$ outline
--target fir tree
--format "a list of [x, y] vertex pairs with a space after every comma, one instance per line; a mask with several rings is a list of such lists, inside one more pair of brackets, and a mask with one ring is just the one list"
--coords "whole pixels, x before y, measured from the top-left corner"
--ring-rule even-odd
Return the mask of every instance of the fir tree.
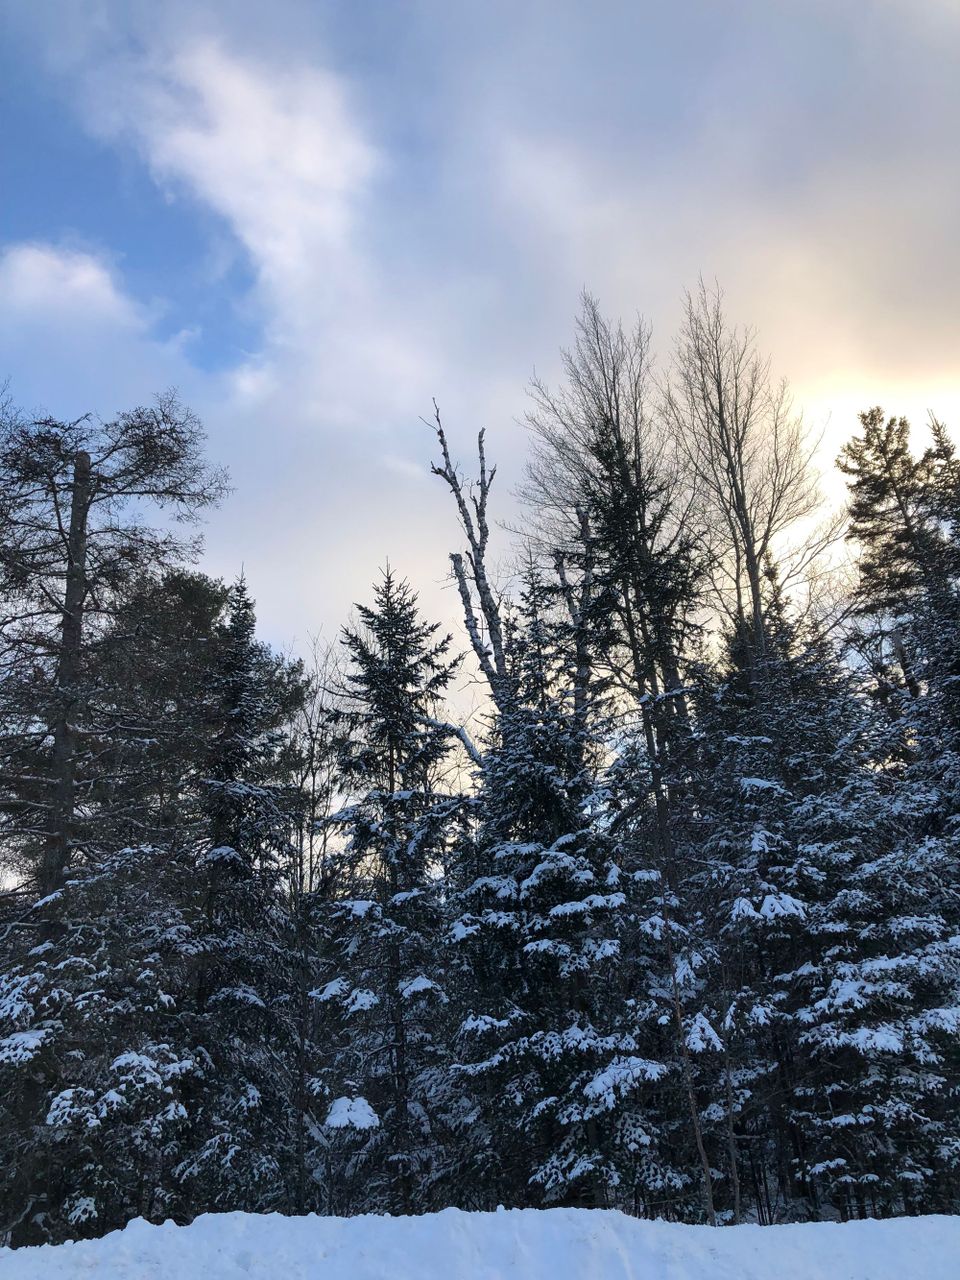
[[374, 605], [358, 607], [360, 627], [342, 632], [347, 661], [344, 697], [350, 733], [340, 763], [342, 786], [352, 802], [332, 820], [345, 835], [350, 897], [330, 903], [328, 979], [315, 995], [333, 1013], [330, 1030], [337, 1048], [328, 1076], [339, 1094], [330, 1105], [326, 1128], [333, 1136], [339, 1130], [336, 1204], [353, 1209], [375, 1206], [405, 1213], [434, 1205], [449, 1157], [441, 1147], [446, 1097], [445, 1023], [447, 996], [440, 938], [446, 846], [462, 800], [443, 785], [443, 768], [448, 752], [448, 732], [437, 719], [440, 702], [459, 662], [450, 656], [450, 639], [420, 618], [415, 594], [387, 568], [375, 591]]
[[295, 1174], [292, 1165], [298, 1105], [307, 1105], [298, 1084], [296, 1060], [300, 1034], [296, 1001], [298, 950], [285, 880], [292, 866], [289, 836], [292, 825], [282, 766], [286, 724], [302, 692], [301, 668], [287, 664], [256, 639], [254, 605], [242, 577], [231, 589], [213, 684], [211, 735], [198, 783], [207, 820], [195, 858], [196, 916], [190, 950], [194, 958], [194, 993], [183, 1019], [196, 1043], [203, 1045], [220, 1085], [204, 1112], [197, 1148], [182, 1162], [177, 1175], [194, 1182], [205, 1201], [223, 1209], [256, 1200], [264, 1208], [285, 1204]]
[[493, 1195], [510, 1203], [612, 1203], [632, 1151], [649, 1140], [632, 1104], [636, 1094], [663, 1074], [662, 1064], [642, 1056], [636, 1006], [617, 982], [626, 902], [625, 884], [604, 829], [602, 794], [597, 775], [598, 752], [561, 679], [566, 667], [557, 631], [549, 619], [549, 593], [535, 573], [527, 583], [518, 616], [507, 632], [513, 703], [496, 717], [494, 741], [484, 759], [478, 838], [458, 896], [462, 908], [451, 933], [467, 981], [460, 993], [459, 1068], [469, 1081], [486, 1155], [477, 1159], [477, 1173]]
[[8, 925], [1, 1005], [0, 1067], [6, 1083], [2, 1131], [17, 1180], [11, 1187], [11, 1229], [19, 1242], [101, 1233], [137, 1216], [188, 1220], [203, 1209], [282, 1206], [292, 1199], [297, 1113], [296, 954], [288, 904], [282, 889], [282, 793], [275, 773], [281, 726], [299, 677], [254, 638], [252, 606], [242, 584], [233, 589], [228, 621], [206, 637], [220, 654], [213, 666], [206, 760], [195, 760], [191, 794], [180, 795], [188, 818], [168, 825], [184, 838], [92, 856], [57, 893], [24, 910]]

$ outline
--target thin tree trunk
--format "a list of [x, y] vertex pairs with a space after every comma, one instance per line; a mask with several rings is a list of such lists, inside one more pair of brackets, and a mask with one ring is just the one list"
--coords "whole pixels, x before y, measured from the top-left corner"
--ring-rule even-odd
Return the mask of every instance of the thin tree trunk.
[[76, 732], [75, 722], [78, 704], [78, 687], [83, 635], [83, 618], [86, 590], [86, 561], [87, 521], [91, 483], [91, 459], [87, 452], [79, 450], [75, 460], [67, 550], [67, 567], [59, 654], [56, 678], [57, 714], [52, 730], [53, 740], [52, 770], [53, 788], [50, 828], [41, 870], [41, 890], [46, 895], [59, 888], [70, 858], [75, 810]]
[[731, 1184], [733, 1195], [733, 1205], [734, 1223], [739, 1225], [742, 1219], [740, 1178], [739, 1176], [737, 1143], [734, 1125], [734, 1097], [730, 1067], [729, 1052], [725, 1046], [723, 1051], [727, 1110], [727, 1134]]
[[704, 1141], [683, 1018], [679, 987], [677, 979], [675, 954], [670, 936], [671, 920], [666, 901], [666, 888], [662, 885], [662, 910], [664, 921], [664, 936], [667, 962], [670, 968], [672, 1000], [685, 1087], [689, 1106], [692, 1128], [703, 1176], [702, 1185], [704, 1204], [709, 1225], [717, 1226], [713, 1193], [712, 1174]]

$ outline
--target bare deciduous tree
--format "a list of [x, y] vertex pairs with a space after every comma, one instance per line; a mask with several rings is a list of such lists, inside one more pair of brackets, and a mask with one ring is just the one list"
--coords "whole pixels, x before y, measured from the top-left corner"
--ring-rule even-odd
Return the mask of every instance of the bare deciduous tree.
[[[811, 462], [815, 447], [793, 405], [786, 382], [772, 381], [769, 360], [758, 353], [753, 332], [728, 326], [719, 289], [710, 292], [702, 282], [695, 293], [688, 294], [672, 372], [663, 397], [665, 419], [685, 453], [705, 517], [712, 530], [719, 597], [758, 657], [764, 653], [764, 570], [780, 540], [812, 517], [820, 505], [819, 483]], [[795, 576], [839, 532], [832, 527], [803, 538], [788, 561], [787, 574]]]
[[583, 293], [574, 347], [562, 353], [563, 384], [555, 391], [537, 377], [530, 386], [533, 406], [526, 419], [534, 441], [521, 496], [535, 513], [534, 536], [555, 546], [583, 543], [584, 520], [588, 522], [599, 575], [609, 592], [624, 645], [606, 654], [614, 679], [631, 695], [659, 697], [665, 690], [674, 694], [673, 709], [683, 712], [681, 669], [692, 604], [695, 610], [697, 545], [700, 539], [679, 452], [656, 412], [649, 327], [640, 318], [630, 332], [604, 318], [595, 297]]

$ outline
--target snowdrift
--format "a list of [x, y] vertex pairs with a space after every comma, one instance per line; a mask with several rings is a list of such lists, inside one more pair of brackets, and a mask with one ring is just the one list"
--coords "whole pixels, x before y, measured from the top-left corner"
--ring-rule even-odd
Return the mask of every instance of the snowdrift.
[[946, 1280], [960, 1276], [960, 1217], [939, 1216], [868, 1222], [712, 1229], [636, 1220], [612, 1211], [563, 1210], [468, 1213], [452, 1210], [416, 1218], [358, 1217], [347, 1219], [241, 1214], [205, 1215], [187, 1227], [149, 1225], [140, 1219], [101, 1240], [0, 1252], [0, 1280], [227, 1280], [664, 1280]]

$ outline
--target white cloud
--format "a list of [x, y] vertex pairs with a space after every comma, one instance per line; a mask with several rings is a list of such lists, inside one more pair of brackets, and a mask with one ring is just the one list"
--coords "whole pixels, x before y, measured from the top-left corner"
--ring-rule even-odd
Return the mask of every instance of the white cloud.
[[275, 287], [290, 288], [310, 273], [318, 255], [351, 253], [357, 201], [376, 167], [376, 154], [354, 123], [341, 81], [330, 73], [308, 67], [273, 67], [238, 58], [210, 41], [177, 52], [141, 84], [139, 109], [131, 116], [126, 100], [126, 125], [138, 138], [158, 179], [186, 184], [198, 198], [227, 218], [266, 279]]
[[[899, 155], [880, 164], [863, 157], [849, 157], [849, 182], [840, 183], [835, 172], [812, 172], [777, 193], [764, 191], [740, 136], [727, 148], [713, 125], [688, 139], [672, 163], [660, 167], [655, 177], [629, 169], [612, 173], [577, 143], [512, 135], [501, 143], [498, 191], [512, 222], [523, 223], [543, 262], [563, 262], [566, 291], [579, 279], [600, 296], [604, 309], [629, 316], [639, 307], [655, 325], [654, 341], [663, 365], [668, 365], [682, 288], [692, 286], [700, 273], [724, 286], [731, 320], [756, 326], [760, 348], [772, 353], [775, 371], [790, 378], [798, 407], [823, 439], [822, 463], [829, 470], [840, 446], [856, 428], [857, 412], [877, 403], [922, 425], [930, 409], [960, 429], [960, 390], [954, 360], [960, 325], [948, 283], [960, 258], [948, 230], [958, 204], [957, 179], [926, 155]], [[891, 192], [892, 163], [900, 175], [900, 187]]]
[[183, 335], [159, 340], [152, 329], [161, 308], [144, 305], [127, 294], [111, 262], [94, 252], [37, 241], [9, 244], [0, 253], [0, 378], [10, 377], [12, 395], [28, 399], [25, 408], [68, 418], [90, 410], [108, 413], [145, 401], [155, 392], [176, 384], [186, 391], [196, 390], [196, 375], [183, 354]]
[[91, 253], [61, 248], [45, 243], [28, 242], [9, 245], [0, 255], [0, 291], [6, 310], [16, 312], [21, 323], [32, 317], [41, 318], [45, 324], [71, 324], [80, 316], [93, 325], [105, 324], [133, 331], [143, 328], [144, 318], [140, 308], [123, 293], [107, 263]]
[[[77, 254], [74, 272], [103, 295], [86, 336], [74, 329], [60, 344], [66, 352], [97, 349], [99, 356], [85, 377], [62, 366], [57, 372], [82, 405], [120, 407], [123, 395], [138, 400], [173, 382], [208, 424], [212, 455], [229, 466], [238, 493], [211, 521], [207, 539], [210, 570], [230, 576], [243, 563], [256, 589], [265, 630], [276, 642], [339, 622], [389, 554], [405, 573], [426, 582], [428, 596], [446, 572], [446, 557], [428, 525], [444, 502], [437, 486], [422, 500], [430, 438], [418, 419], [438, 385], [436, 355], [427, 353], [411, 307], [384, 282], [380, 264], [364, 243], [371, 188], [382, 160], [359, 126], [342, 79], [319, 68], [238, 56], [214, 41], [200, 40], [181, 48], [89, 62], [80, 96], [88, 125], [99, 137], [135, 146], [171, 199], [192, 200], [222, 218], [249, 258], [255, 282], [243, 306], [260, 321], [263, 337], [257, 349], [218, 375], [191, 368], [183, 354], [151, 338], [147, 317], [129, 300], [104, 262]], [[397, 531], [390, 530], [406, 493], [418, 490], [417, 508]], [[46, 285], [45, 318], [56, 315], [56, 279]], [[105, 329], [107, 302], [112, 301], [112, 323], [129, 329], [122, 339]], [[34, 356], [23, 349], [15, 361], [19, 374], [29, 371]], [[64, 274], [74, 260], [45, 248]], [[142, 383], [134, 395], [122, 391], [134, 370]]]
[[[832, 440], [849, 433], [855, 408], [880, 398], [892, 412], [930, 401], [950, 414], [955, 378], [958, 183], [948, 155], [960, 100], [942, 36], [949, 0], [881, 5], [868, 29], [836, 6], [746, 4], [733, 16], [704, 0], [680, 18], [667, 6], [601, 3], [602, 17], [574, 3], [522, 6], [494, 0], [479, 13], [431, 0], [396, 15], [316, 0], [220, 3], [216, 0], [99, 0], [96, 23], [63, 0], [28, 15], [92, 133], [137, 152], [168, 196], [214, 214], [251, 265], [254, 283], [243, 307], [263, 331], [254, 350], [216, 377], [192, 369], [177, 346], [152, 338], [153, 313], [127, 298], [115, 268], [95, 255], [24, 245], [2, 268], [12, 306], [6, 327], [63, 324], [60, 346], [76, 408], [115, 407], [174, 381], [208, 421], [215, 456], [231, 465], [238, 492], [211, 527], [211, 566], [227, 573], [244, 561], [274, 638], [337, 620], [386, 556], [422, 585], [441, 580], [455, 529], [441, 492], [422, 476], [431, 441], [418, 419], [436, 393], [466, 462], [474, 429], [486, 424], [501, 473], [498, 514], [519, 467], [524, 382], [534, 364], [549, 379], [583, 284], [612, 312], [646, 312], [666, 355], [682, 289], [702, 272], [723, 282], [734, 318], [752, 322], [818, 425], [832, 412]], [[17, 358], [44, 374], [43, 329]]]
[[239, 55], [207, 38], [166, 52], [117, 61], [108, 77], [98, 63], [86, 79], [85, 107], [90, 125], [104, 138], [133, 141], [160, 184], [175, 198], [189, 197], [223, 218], [248, 255], [256, 280], [252, 302], [264, 331], [264, 347], [233, 371], [232, 390], [238, 401], [251, 407], [282, 406], [285, 418], [307, 420], [321, 430], [364, 429], [403, 406], [426, 403], [434, 365], [411, 339], [364, 241], [373, 185], [382, 159], [359, 125], [343, 79], [319, 67]]

